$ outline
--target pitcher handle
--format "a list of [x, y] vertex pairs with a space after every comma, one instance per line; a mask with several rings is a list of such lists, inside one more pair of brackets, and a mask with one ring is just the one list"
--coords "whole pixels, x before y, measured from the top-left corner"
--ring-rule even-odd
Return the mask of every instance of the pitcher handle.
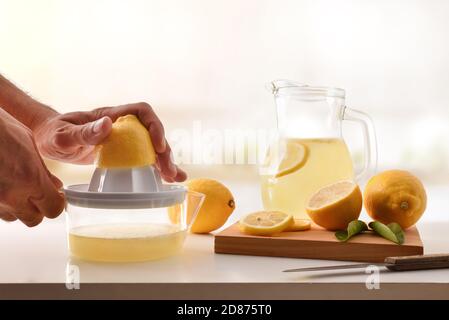
[[356, 180], [359, 182], [369, 178], [373, 174], [374, 174], [377, 168], [377, 143], [375, 130], [373, 122], [371, 118], [364, 112], [349, 108], [345, 107], [343, 111], [343, 115], [342, 118], [343, 120], [355, 122], [361, 125], [363, 133], [364, 139], [364, 164], [363, 168], [360, 172], [356, 174]]

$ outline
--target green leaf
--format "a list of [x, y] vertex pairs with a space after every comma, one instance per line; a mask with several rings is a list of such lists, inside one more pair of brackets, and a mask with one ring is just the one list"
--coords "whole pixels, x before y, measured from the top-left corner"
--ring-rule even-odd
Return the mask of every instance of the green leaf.
[[387, 225], [387, 227], [395, 234], [398, 241], [398, 244], [403, 244], [405, 240], [405, 236], [404, 232], [399, 224], [394, 222]]
[[404, 241], [404, 234], [401, 227], [396, 223], [391, 223], [388, 225], [386, 225], [378, 221], [374, 221], [369, 223], [369, 227], [375, 232], [382, 237], [393, 242], [398, 244], [402, 244]]
[[338, 240], [344, 242], [351, 238], [351, 237], [364, 231], [368, 230], [366, 223], [360, 220], [353, 220], [349, 224], [348, 223], [347, 230], [343, 230], [335, 232], [335, 235]]

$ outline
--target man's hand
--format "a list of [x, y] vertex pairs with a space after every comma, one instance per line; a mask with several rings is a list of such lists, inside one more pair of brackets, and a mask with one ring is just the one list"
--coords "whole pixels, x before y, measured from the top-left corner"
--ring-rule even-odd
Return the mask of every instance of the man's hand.
[[3, 110], [0, 109], [0, 202], [0, 218], [9, 221], [20, 220], [29, 227], [36, 226], [43, 220], [44, 216], [50, 218], [55, 218], [61, 213], [64, 208], [64, 195], [58, 191], [62, 186], [62, 182], [48, 171], [43, 162], [39, 154], [31, 131]]
[[162, 176], [166, 182], [183, 181], [187, 178], [186, 174], [173, 163], [171, 149], [165, 138], [164, 131], [162, 124], [150, 106], [146, 103], [136, 103], [121, 106], [100, 108], [87, 112], [76, 112], [59, 115], [47, 119], [34, 130], [38, 149], [43, 156], [53, 159], [68, 162], [80, 164], [89, 164], [93, 162], [95, 156], [94, 151], [94, 147], [105, 139], [109, 134], [111, 130], [112, 124], [118, 117], [130, 114], [135, 114], [149, 131], [157, 156], [157, 164]]

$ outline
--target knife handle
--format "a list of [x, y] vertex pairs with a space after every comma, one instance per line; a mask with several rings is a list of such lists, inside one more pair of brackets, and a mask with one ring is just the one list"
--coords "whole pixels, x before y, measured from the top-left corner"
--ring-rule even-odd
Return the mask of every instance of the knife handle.
[[430, 269], [449, 268], [449, 254], [431, 254], [427, 255], [402, 256], [396, 257], [387, 257], [384, 262], [386, 263], [386, 267], [390, 270], [397, 271], [402, 271], [421, 270]]

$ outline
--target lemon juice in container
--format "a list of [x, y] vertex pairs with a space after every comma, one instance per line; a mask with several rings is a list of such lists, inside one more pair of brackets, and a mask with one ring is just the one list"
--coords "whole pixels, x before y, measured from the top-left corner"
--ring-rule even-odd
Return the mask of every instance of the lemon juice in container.
[[67, 201], [66, 210], [69, 251], [74, 256], [83, 260], [107, 262], [133, 262], [159, 259], [173, 255], [181, 250], [188, 230], [204, 200], [204, 194], [189, 191], [181, 185], [164, 185], [155, 166], [156, 158], [152, 143], [147, 130], [135, 116], [129, 115], [117, 119], [114, 123], [110, 135], [98, 148], [97, 166], [89, 184], [72, 185], [64, 189]]
[[[265, 160], [260, 167], [262, 200], [266, 210], [275, 211], [280, 211], [290, 214], [299, 219], [308, 219], [305, 208], [307, 200], [316, 191], [322, 187], [340, 180], [362, 179], [375, 168], [377, 159], [375, 134], [372, 122], [365, 113], [345, 107], [345, 91], [337, 88], [313, 87], [283, 80], [271, 82], [271, 89], [275, 98], [277, 117], [278, 134], [275, 140], [271, 142], [266, 154]], [[342, 120], [354, 121], [361, 124], [365, 143], [364, 164], [363, 171], [355, 175], [351, 156], [342, 135]]]

